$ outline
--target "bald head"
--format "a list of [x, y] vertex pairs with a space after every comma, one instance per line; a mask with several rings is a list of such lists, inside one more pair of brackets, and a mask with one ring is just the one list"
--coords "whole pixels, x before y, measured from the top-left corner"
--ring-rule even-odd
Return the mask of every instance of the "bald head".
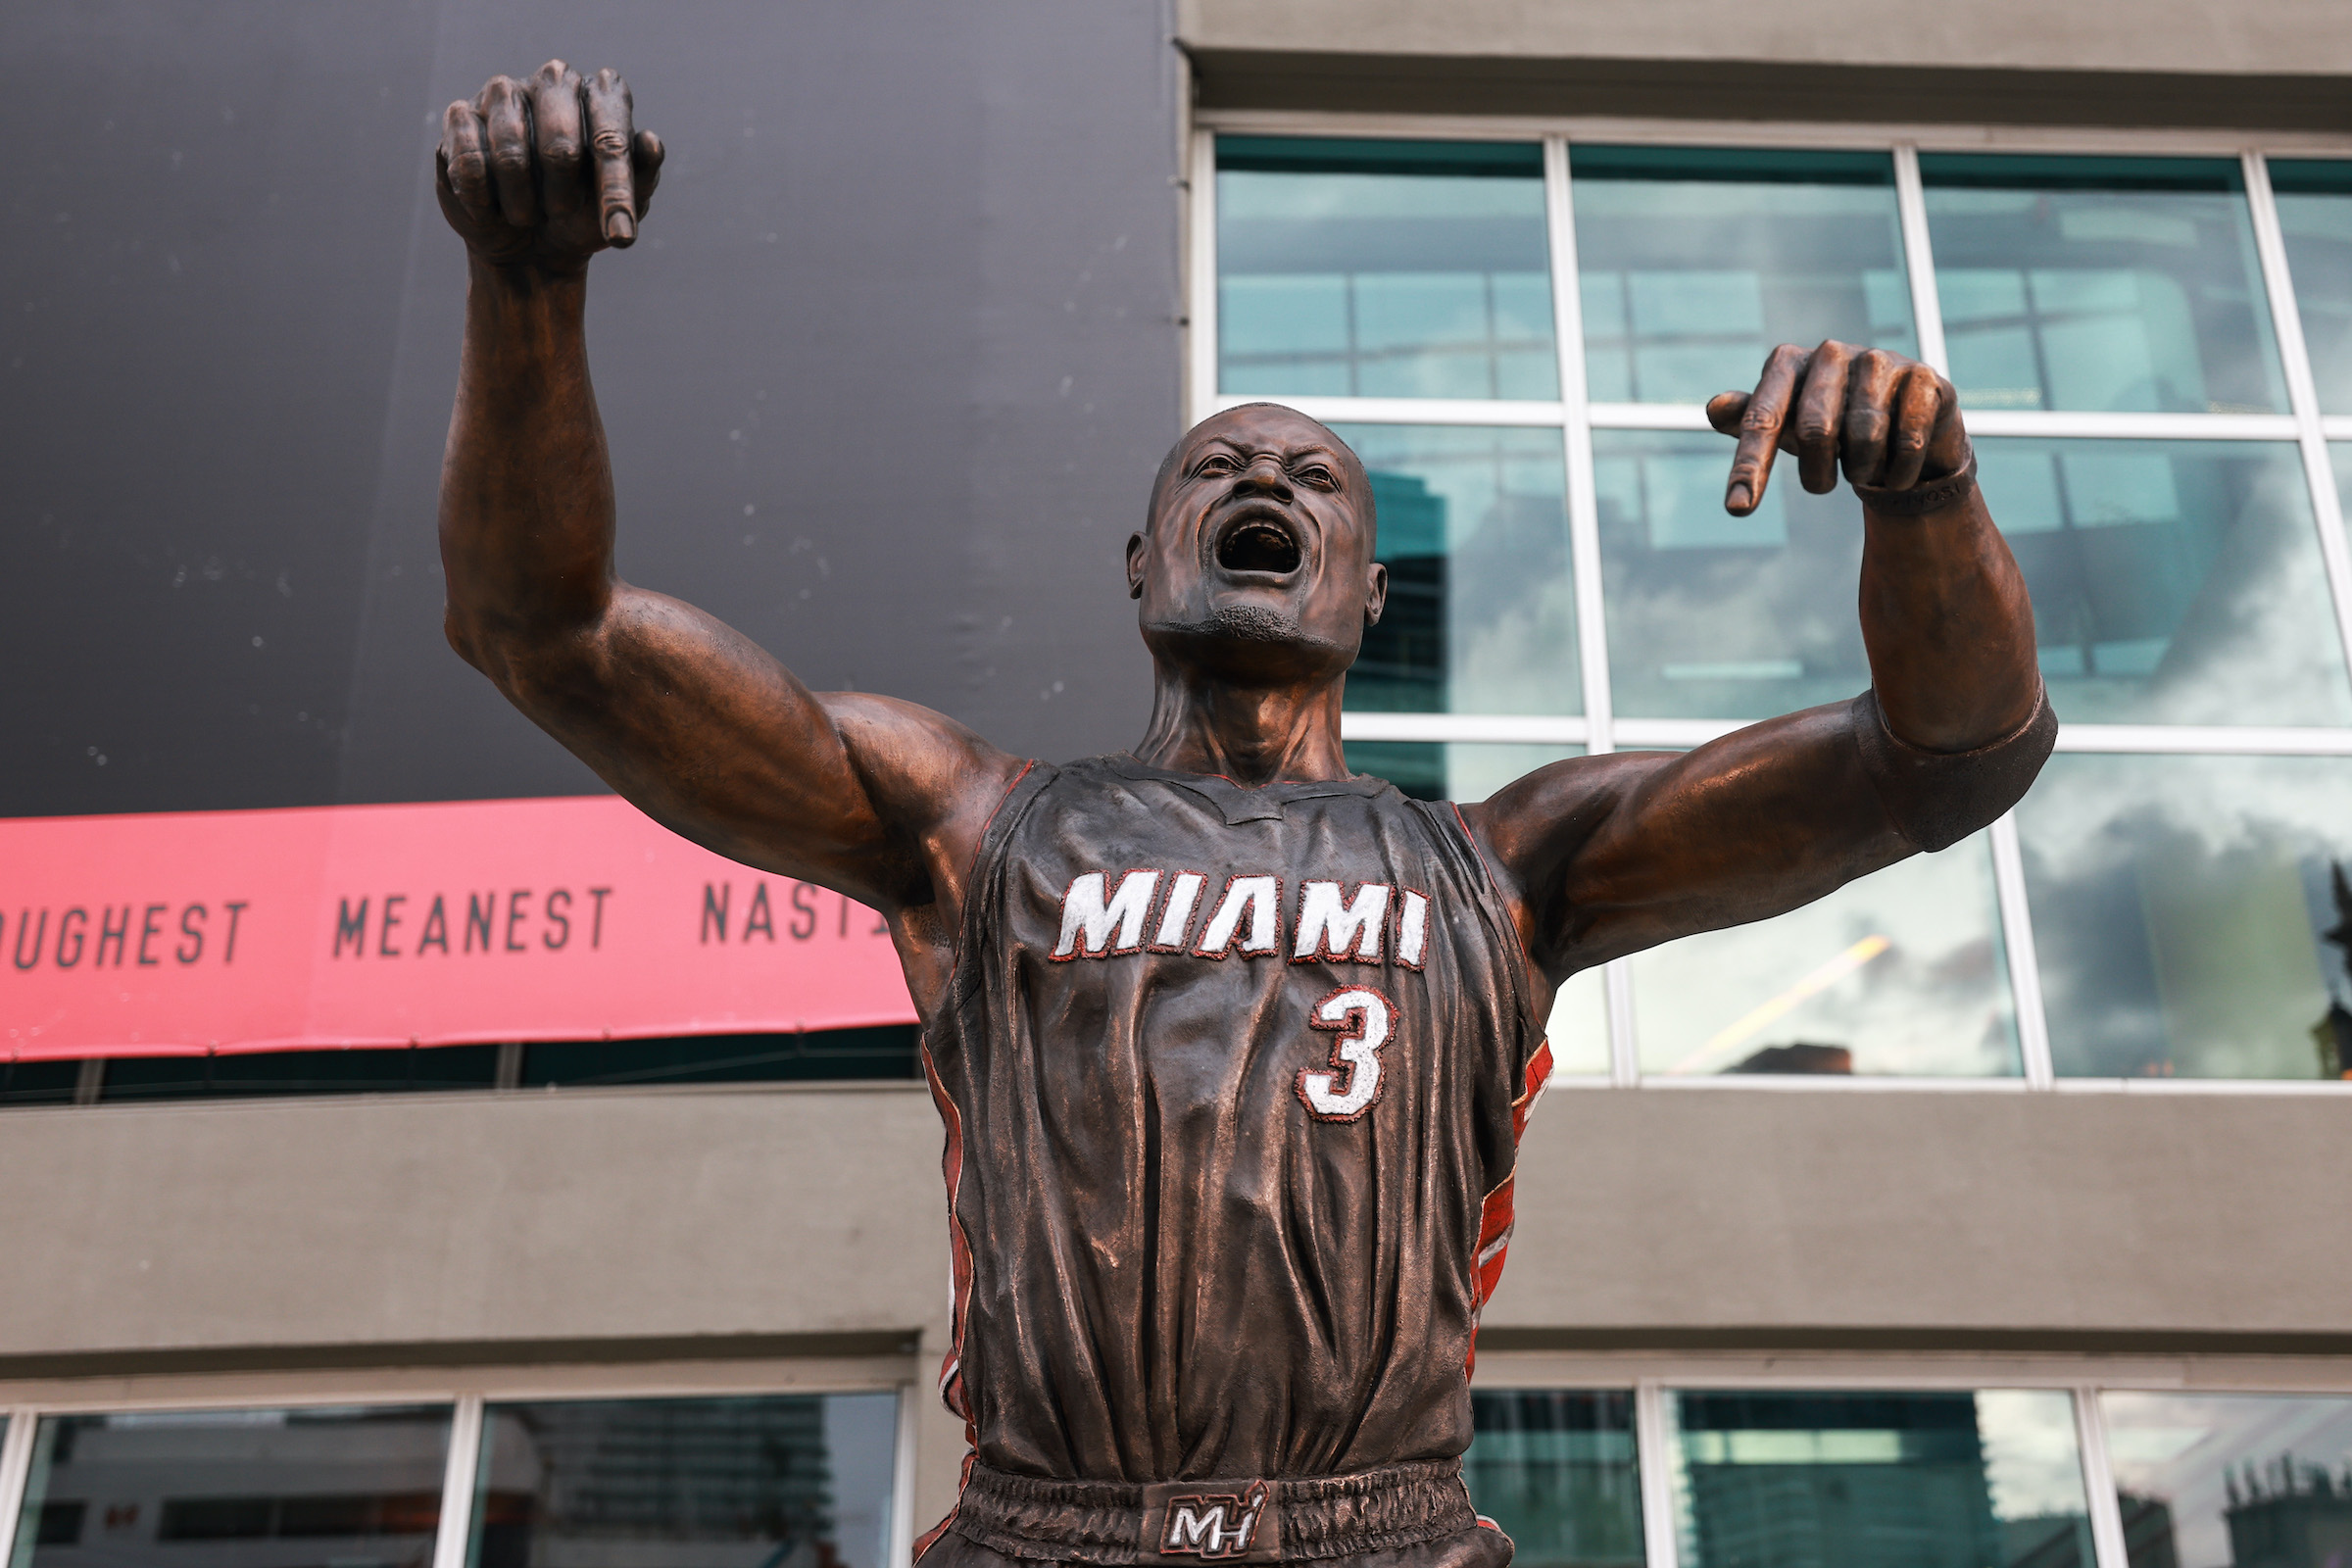
[[1184, 434], [1169, 448], [1156, 471], [1148, 497], [1146, 526], [1148, 530], [1158, 516], [1171, 482], [1186, 466], [1187, 452], [1209, 436], [1221, 434], [1233, 426], [1260, 423], [1270, 415], [1304, 425], [1348, 467], [1358, 517], [1368, 540], [1377, 540], [1376, 510], [1368, 473], [1352, 449], [1328, 426], [1285, 405], [1270, 401], [1256, 401], [1212, 414]]

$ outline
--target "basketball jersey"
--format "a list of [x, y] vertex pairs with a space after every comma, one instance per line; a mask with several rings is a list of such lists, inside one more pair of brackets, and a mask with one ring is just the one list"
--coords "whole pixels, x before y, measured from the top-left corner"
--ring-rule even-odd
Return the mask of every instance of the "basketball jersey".
[[1220, 777], [1166, 771], [1123, 756], [1028, 769], [1000, 805], [976, 854], [948, 999], [925, 1031], [925, 1064], [943, 1119], [955, 1271], [955, 1341], [941, 1382], [981, 1461], [999, 1471], [1055, 1479], [1140, 1482], [1329, 1476], [1401, 1460], [1452, 1458], [1472, 1438], [1467, 1377], [1478, 1314], [1501, 1271], [1517, 1138], [1550, 1062], [1516, 929], [1459, 814], [1370, 778], [1244, 788]]

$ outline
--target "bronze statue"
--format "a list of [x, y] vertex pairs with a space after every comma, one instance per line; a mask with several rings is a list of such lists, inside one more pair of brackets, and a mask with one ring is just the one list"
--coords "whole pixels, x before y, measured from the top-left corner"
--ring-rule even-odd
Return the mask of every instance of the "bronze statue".
[[1474, 807], [1429, 806], [1348, 770], [1339, 737], [1344, 678], [1387, 593], [1367, 475], [1349, 449], [1316, 421], [1270, 403], [1230, 410], [1186, 432], [1161, 467], [1124, 565], [1156, 674], [1152, 713], [1134, 752], [1054, 767], [1004, 754], [949, 717], [880, 696], [811, 693], [770, 656], [703, 612], [614, 577], [612, 486], [586, 362], [582, 303], [590, 256], [633, 241], [663, 156], [610, 71], [585, 81], [555, 61], [524, 82], [502, 76], [445, 116], [438, 195], [471, 261], [462, 375], [443, 475], [441, 529], [454, 648], [618, 791], [682, 835], [753, 865], [839, 890], [886, 915], [924, 1027], [924, 1060], [945, 1124], [956, 1322], [942, 1388], [974, 1445], [957, 1509], [917, 1547], [934, 1568], [1039, 1559], [1107, 1564], [1197, 1558], [1504, 1564], [1510, 1543], [1473, 1514], [1460, 1480], [1473, 1335], [1508, 1243], [1515, 1142], [1549, 1061], [1542, 1033], [1551, 995], [1571, 973], [1679, 936], [1766, 917], [1987, 823], [2022, 795], [2053, 742], [2025, 586], [1974, 485], [1974, 461], [1949, 383], [1902, 356], [1836, 343], [1775, 349], [1754, 391], [1710, 402], [1714, 427], [1737, 438], [1726, 506], [1752, 512], [1783, 451], [1815, 494], [1847, 476], [1865, 503], [1860, 611], [1874, 685], [1856, 699], [1756, 724], [1685, 755], [1616, 753], [1549, 764]]

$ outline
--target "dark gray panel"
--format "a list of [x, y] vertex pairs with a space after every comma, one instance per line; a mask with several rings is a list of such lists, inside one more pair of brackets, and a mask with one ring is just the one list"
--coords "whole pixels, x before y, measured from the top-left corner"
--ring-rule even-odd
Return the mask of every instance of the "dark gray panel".
[[[728, 618], [818, 687], [879, 690], [943, 708], [1012, 748], [1059, 755], [1118, 746], [1142, 726], [1149, 680], [1119, 578], [1118, 550], [1177, 418], [1173, 61], [1157, 4], [751, 7], [708, 3], [509, 8], [447, 20], [432, 76], [437, 101], [471, 90], [492, 70], [526, 71], [553, 49], [584, 68], [612, 62], [630, 77], [641, 119], [671, 147], [659, 200], [637, 249], [596, 262], [590, 315], [597, 383], [617, 473], [624, 572]], [[456, 661], [441, 641], [432, 522], [435, 474], [455, 372], [463, 278], [460, 250], [435, 217], [419, 235], [388, 436], [361, 671], [340, 798], [359, 801], [577, 792], [596, 783]]]
[[14, 153], [0, 276], [0, 418], [8, 483], [0, 487], [0, 813], [23, 814], [301, 804], [329, 798], [350, 675], [355, 613], [410, 225], [412, 171], [385, 153], [414, 143], [433, 19], [428, 3], [234, 1], [217, 4], [18, 4], [0, 9], [0, 54], [9, 64], [0, 133]]

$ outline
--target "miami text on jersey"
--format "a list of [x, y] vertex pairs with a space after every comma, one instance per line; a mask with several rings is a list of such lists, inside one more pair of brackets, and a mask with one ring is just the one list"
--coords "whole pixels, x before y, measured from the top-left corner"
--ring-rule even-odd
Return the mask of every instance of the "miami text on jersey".
[[1421, 968], [1428, 933], [1429, 898], [1420, 891], [1373, 881], [1348, 886], [1333, 880], [1301, 880], [1293, 907], [1287, 908], [1282, 878], [1270, 872], [1230, 873], [1211, 898], [1211, 875], [1195, 870], [1126, 870], [1112, 891], [1109, 873], [1095, 871], [1076, 876], [1063, 893], [1054, 959], [1097, 958], [1146, 952], [1191, 954], [1201, 958], [1287, 956], [1294, 962], [1340, 961]]

